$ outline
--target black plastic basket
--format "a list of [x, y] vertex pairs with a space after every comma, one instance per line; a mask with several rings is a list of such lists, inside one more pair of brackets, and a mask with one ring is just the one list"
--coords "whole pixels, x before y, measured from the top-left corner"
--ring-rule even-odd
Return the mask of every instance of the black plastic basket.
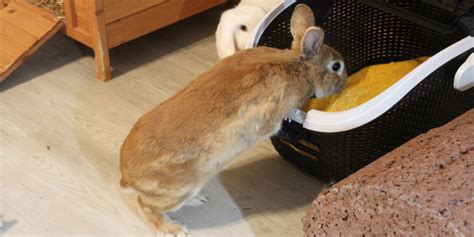
[[[433, 1], [429, 0], [411, 1], [395, 1], [391, 0], [375, 1], [337, 0], [333, 1], [311, 0], [301, 0], [289, 5], [269, 23], [256, 41], [258, 46], [266, 46], [280, 48], [290, 48], [292, 38], [289, 29], [290, 20], [294, 7], [299, 3], [304, 3], [310, 6], [316, 14], [316, 21], [325, 31], [325, 42], [343, 54], [349, 75], [369, 65], [412, 59], [422, 56], [431, 56], [469, 35], [472, 27], [469, 23], [472, 6], [471, 1]], [[474, 88], [461, 92], [453, 88], [454, 75], [460, 66], [474, 50], [472, 49], [447, 62], [435, 70], [412, 89], [390, 109], [371, 121], [359, 127], [341, 132], [319, 132], [306, 129], [300, 123], [284, 120], [281, 131], [271, 139], [275, 148], [285, 159], [306, 171], [326, 181], [336, 181], [343, 178], [414, 137], [430, 129], [444, 124], [468, 110], [474, 107]], [[449, 2], [451, 7], [439, 8], [440, 2]], [[462, 17], [466, 17], [460, 28], [458, 22]]]

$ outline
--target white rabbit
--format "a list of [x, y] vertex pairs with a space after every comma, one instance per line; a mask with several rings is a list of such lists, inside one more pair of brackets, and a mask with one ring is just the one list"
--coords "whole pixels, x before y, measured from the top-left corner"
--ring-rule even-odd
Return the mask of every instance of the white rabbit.
[[273, 9], [276, 5], [282, 2], [284, 0], [242, 0], [235, 8], [225, 11], [222, 15], [216, 31], [216, 40], [217, 52], [220, 59], [224, 58], [233, 54], [237, 51], [244, 49], [251, 34], [257, 25], [269, 11]]

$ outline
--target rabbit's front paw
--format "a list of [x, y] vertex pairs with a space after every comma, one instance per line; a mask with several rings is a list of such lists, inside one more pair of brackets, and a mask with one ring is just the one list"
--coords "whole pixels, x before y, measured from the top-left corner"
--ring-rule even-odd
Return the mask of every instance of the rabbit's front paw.
[[199, 193], [187, 202], [186, 205], [191, 206], [199, 206], [207, 202], [209, 199], [205, 194]]

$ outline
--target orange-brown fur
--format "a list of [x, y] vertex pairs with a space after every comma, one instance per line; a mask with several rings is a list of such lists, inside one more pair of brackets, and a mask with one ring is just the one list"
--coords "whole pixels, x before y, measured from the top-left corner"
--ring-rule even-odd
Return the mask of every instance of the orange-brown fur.
[[[201, 75], [176, 94], [140, 118], [133, 127], [122, 146], [120, 165], [122, 176], [120, 184], [121, 188], [131, 190], [129, 200], [147, 221], [159, 231], [176, 235], [181, 232], [180, 226], [166, 219], [165, 213], [180, 208], [183, 203], [191, 199], [207, 181], [227, 165], [234, 157], [260, 140], [273, 134], [279, 129], [281, 121], [295, 108], [302, 106], [305, 101], [315, 93], [315, 88], [323, 88], [328, 94], [338, 89], [345, 80], [328, 73], [325, 66], [329, 61], [342, 58], [332, 48], [322, 45], [317, 56], [310, 59], [304, 57], [298, 46], [289, 51], [263, 47], [241, 51], [221, 61], [208, 71]], [[300, 29], [295, 38], [302, 38], [304, 33]]]

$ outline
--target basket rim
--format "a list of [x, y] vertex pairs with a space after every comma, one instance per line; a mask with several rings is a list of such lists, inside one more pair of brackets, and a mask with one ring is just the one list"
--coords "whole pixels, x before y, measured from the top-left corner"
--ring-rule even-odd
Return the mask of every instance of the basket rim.
[[282, 2], [277, 5], [264, 16], [256, 26], [250, 35], [246, 45], [245, 48], [246, 49], [257, 47], [258, 42], [265, 30], [272, 21], [281, 13], [287, 8], [292, 5], [297, 1], [295, 0], [283, 0]]
[[[386, 90], [362, 104], [348, 110], [337, 112], [324, 112], [316, 110], [310, 110], [307, 114], [306, 118], [303, 123], [303, 127], [310, 130], [322, 132], [342, 132], [362, 126], [377, 118], [386, 112], [396, 104], [417, 85], [421, 82], [437, 69], [449, 61], [466, 52], [474, 48], [474, 37], [468, 36], [463, 39], [444, 49], [428, 59]], [[471, 85], [474, 85], [474, 78], [471, 78]], [[453, 88], [456, 89], [455, 84], [453, 80]]]
[[[421, 64], [390, 87], [381, 93], [362, 104], [348, 110], [337, 112], [326, 112], [315, 110], [311, 110], [306, 113], [297, 109], [293, 111], [288, 119], [302, 124], [304, 128], [313, 131], [331, 133], [347, 131], [364, 125], [379, 117], [386, 112], [396, 104], [417, 85], [444, 64], [462, 54], [474, 49], [474, 36], [466, 36], [466, 37], [440, 51]], [[259, 40], [268, 25], [282, 12], [288, 7], [298, 1], [295, 0], [286, 0], [278, 5], [263, 18], [252, 33], [246, 48], [251, 48], [256, 47]], [[471, 85], [474, 86], [474, 78], [472, 78]], [[455, 81], [452, 86], [456, 89]]]

